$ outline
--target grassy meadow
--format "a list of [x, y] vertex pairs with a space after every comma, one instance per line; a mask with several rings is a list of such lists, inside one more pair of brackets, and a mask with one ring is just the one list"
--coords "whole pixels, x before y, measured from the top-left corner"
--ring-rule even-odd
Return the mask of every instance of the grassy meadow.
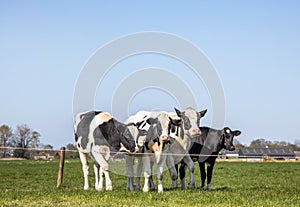
[[[65, 164], [63, 183], [61, 188], [56, 188], [58, 164], [58, 160], [50, 161], [28, 161], [30, 160], [16, 161], [0, 160], [0, 206], [114, 206], [220, 206], [224, 207], [229, 206], [290, 206], [300, 206], [300, 162], [267, 162], [257, 163], [235, 162], [218, 162], [215, 166], [211, 191], [204, 191], [200, 190], [200, 183], [199, 168], [196, 163], [195, 177], [197, 188], [184, 190], [176, 189], [171, 189], [171, 181], [167, 171], [164, 175], [164, 192], [159, 194], [156, 192], [145, 193], [137, 191], [131, 192], [126, 190], [126, 179], [124, 176], [111, 173], [111, 177], [113, 184], [113, 192], [98, 192], [93, 188], [94, 176], [92, 165], [90, 163], [90, 182], [91, 190], [83, 191], [83, 176], [80, 160], [67, 160]], [[114, 167], [124, 167], [124, 162], [119, 162], [119, 164], [114, 162]]]

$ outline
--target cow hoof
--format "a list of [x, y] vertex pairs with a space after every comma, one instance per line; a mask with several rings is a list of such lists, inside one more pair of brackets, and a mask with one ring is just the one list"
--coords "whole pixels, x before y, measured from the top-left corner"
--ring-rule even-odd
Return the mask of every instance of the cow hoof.
[[127, 190], [132, 191], [134, 191], [134, 187], [132, 186], [128, 187], [127, 186]]
[[99, 191], [103, 191], [103, 188], [99, 187], [97, 187], [96, 190]]
[[163, 186], [162, 185], [158, 185], [158, 193], [162, 193], [163, 191]]
[[205, 186], [200, 189], [202, 190], [206, 190], [204, 191], [208, 190], [211, 190], [211, 187], [209, 186]]
[[84, 190], [89, 190], [89, 187], [88, 186], [84, 186]]
[[188, 188], [193, 189], [195, 188], [195, 183], [191, 183], [193, 184], [189, 184], [188, 187]]
[[211, 190], [211, 185], [209, 183], [207, 186], [207, 190]]
[[143, 191], [144, 192], [146, 193], [149, 192], [149, 188], [145, 188], [144, 186]]
[[95, 185], [95, 189], [98, 191], [102, 191], [103, 189], [104, 188], [99, 185]]
[[112, 186], [107, 186], [106, 189], [106, 191], [112, 191]]

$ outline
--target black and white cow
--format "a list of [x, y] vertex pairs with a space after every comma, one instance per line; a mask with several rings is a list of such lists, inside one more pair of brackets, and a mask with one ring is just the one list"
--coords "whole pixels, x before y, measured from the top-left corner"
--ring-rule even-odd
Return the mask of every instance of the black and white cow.
[[[207, 127], [200, 127], [201, 133], [197, 138], [189, 151], [191, 157], [194, 161], [198, 161], [199, 167], [200, 167], [201, 179], [202, 182], [201, 187], [204, 190], [211, 190], [211, 183], [214, 165], [217, 157], [219, 153], [222, 149], [230, 150], [231, 151], [236, 149], [233, 144], [233, 140], [235, 136], [239, 136], [242, 132], [238, 130], [233, 131], [228, 127], [226, 127], [221, 130], [214, 129]], [[207, 175], [205, 168], [205, 163], [207, 163]], [[205, 186], [206, 175], [207, 177], [207, 186]], [[185, 173], [182, 168], [179, 173]]]
[[[76, 145], [81, 159], [84, 178], [84, 189], [89, 189], [89, 182], [88, 178], [89, 174], [89, 168], [87, 155], [89, 154], [94, 161], [95, 178], [95, 187], [98, 191], [103, 189], [103, 176], [105, 176], [106, 182], [106, 190], [112, 190], [112, 183], [109, 176], [109, 166], [108, 161], [111, 152], [118, 152], [122, 148], [126, 151], [134, 152], [138, 151], [136, 143], [139, 132], [136, 126], [132, 124], [126, 125], [113, 118], [109, 113], [105, 112], [89, 111], [91, 112], [82, 113], [78, 114], [75, 118], [74, 128]], [[100, 172], [100, 180], [98, 180], [98, 172]]]
[[[168, 129], [169, 141], [168, 151], [166, 147], [162, 149], [167, 153], [180, 154], [181, 156], [177, 156], [169, 155], [167, 159], [167, 163], [171, 177], [173, 181], [173, 187], [177, 181], [177, 172], [174, 165], [182, 161], [185, 161], [190, 170], [192, 178], [194, 170], [194, 163], [190, 157], [184, 156], [182, 154], [187, 154], [193, 140], [196, 136], [200, 134], [199, 126], [200, 118], [204, 116], [207, 110], [204, 110], [200, 112], [196, 112], [193, 108], [189, 107], [183, 112], [182, 112], [175, 108], [176, 113], [172, 112], [162, 112], [160, 113], [166, 113], [172, 120], [177, 122], [170, 125]], [[149, 120], [148, 118], [152, 116], [154, 112], [147, 112], [143, 111], [138, 113], [134, 116], [130, 117], [129, 120], [133, 121], [141, 128], [147, 130], [150, 126]], [[133, 172], [133, 158], [128, 157], [126, 167], [127, 165], [127, 176], [128, 174], [127, 188], [133, 190], [133, 181], [132, 177], [134, 173]], [[138, 158], [138, 163], [136, 177], [136, 187], [139, 191], [140, 186], [141, 160], [142, 159]], [[155, 189], [153, 182], [150, 175], [148, 180], [150, 181], [150, 186], [152, 190]], [[185, 188], [185, 179], [182, 179], [182, 188]], [[183, 120], [183, 126], [177, 124]], [[194, 183], [194, 179], [191, 179], [191, 183]], [[152, 168], [151, 163], [149, 168]], [[171, 128], [174, 128], [173, 132]], [[162, 159], [165, 160], [165, 157]], [[151, 137], [150, 135], [147, 137]], [[158, 158], [161, 156], [157, 156]]]
[[167, 155], [165, 153], [168, 151], [170, 134], [172, 126], [181, 126], [181, 120], [175, 120], [170, 117], [168, 113], [162, 112], [155, 118], [149, 118], [150, 126], [148, 130], [146, 138], [144, 144], [143, 152], [146, 154], [142, 156], [142, 158], [144, 169], [144, 173], [145, 181], [143, 189], [144, 193], [149, 191], [149, 180], [152, 175], [152, 170], [151, 159], [154, 159], [157, 166], [157, 171], [158, 189], [158, 193], [163, 192], [162, 178], [163, 170]]
[[[184, 166], [188, 168], [190, 172], [190, 178], [189, 187], [191, 188], [195, 186], [194, 175], [194, 163], [190, 157], [185, 155], [189, 153], [189, 149], [191, 148], [192, 144], [201, 133], [201, 131], [199, 127], [200, 123], [200, 119], [206, 115], [207, 109], [200, 112], [195, 111], [193, 108], [189, 107], [183, 112], [182, 112], [175, 108], [176, 113], [178, 117], [180, 117], [183, 121], [182, 126], [176, 127], [175, 132], [176, 130], [176, 136], [172, 136], [175, 138], [170, 140], [171, 142], [168, 153], [170, 154], [167, 159], [167, 164], [172, 181], [173, 188], [177, 188], [178, 170], [177, 164], [184, 163]], [[180, 176], [181, 184], [181, 188], [184, 189], [186, 188], [185, 181], [185, 176]]]
[[[143, 164], [142, 159], [142, 155], [140, 154], [127, 154], [129, 155], [125, 155], [126, 164], [127, 182], [127, 189], [133, 191], [134, 189], [133, 182], [135, 176], [136, 178], [136, 185], [135, 189], [140, 191], [140, 180], [142, 172]], [[131, 116], [124, 122], [128, 124], [132, 123], [136, 125], [140, 130], [144, 130], [147, 132], [149, 129], [151, 125], [151, 121], [152, 121], [162, 112], [158, 111], [152, 111], [154, 112], [146, 111], [140, 111], [133, 115]], [[142, 152], [144, 147], [146, 136], [140, 136], [137, 141], [137, 144], [139, 148], [139, 151]], [[150, 186], [150, 190], [155, 190], [155, 186], [152, 179], [152, 176], [149, 177]], [[134, 176], [134, 162], [136, 158], [137, 160], [136, 174]], [[154, 158], [151, 161], [151, 166], [153, 166], [154, 162]]]

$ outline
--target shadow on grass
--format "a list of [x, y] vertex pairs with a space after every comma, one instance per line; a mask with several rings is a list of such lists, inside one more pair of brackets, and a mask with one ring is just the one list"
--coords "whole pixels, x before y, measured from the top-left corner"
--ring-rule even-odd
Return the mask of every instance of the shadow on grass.
[[231, 189], [229, 187], [225, 186], [223, 187], [213, 188], [210, 190], [204, 190], [199, 187], [193, 188], [188, 188], [184, 190], [181, 189], [180, 187], [176, 188], [164, 188], [164, 191], [198, 191], [208, 192], [212, 192], [217, 191], [215, 192], [222, 191], [230, 191]]
[[209, 191], [228, 191], [231, 189], [229, 187], [225, 186], [223, 187], [213, 188]]

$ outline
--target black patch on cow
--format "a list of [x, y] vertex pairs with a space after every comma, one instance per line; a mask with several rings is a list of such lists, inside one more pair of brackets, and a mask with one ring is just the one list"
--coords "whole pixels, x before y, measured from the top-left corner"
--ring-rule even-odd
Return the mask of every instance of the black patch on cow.
[[95, 115], [97, 115], [103, 112], [101, 111], [95, 111]]
[[186, 114], [184, 113], [183, 112], [182, 117], [184, 125], [184, 129], [187, 130], [189, 130], [192, 126], [188, 117], [184, 115]]
[[[143, 122], [145, 123], [141, 126], [141, 128], [144, 128], [146, 126], [147, 122]], [[139, 127], [139, 128], [140, 128], [140, 127]]]
[[118, 133], [116, 135], [119, 140], [126, 148], [132, 152], [135, 150], [136, 143], [134, 138], [129, 129], [128, 130], [128, 126], [132, 126], [137, 127], [136, 124], [132, 123], [128, 125], [125, 124], [117, 121], [117, 120], [114, 119], [114, 123], [117, 127]]
[[81, 146], [84, 150], [86, 148], [89, 140], [88, 139], [90, 125], [95, 116], [95, 112], [93, 111], [89, 112], [88, 112], [82, 115], [83, 117], [78, 124], [77, 127], [76, 133], [78, 137], [77, 139], [77, 141], [79, 137], [82, 137], [81, 142]]
[[78, 138], [78, 136], [75, 132], [75, 142], [77, 142]]
[[105, 145], [109, 146], [109, 144], [108, 139], [109, 141], [108, 133], [109, 132], [105, 131], [104, 134], [103, 133], [100, 126], [101, 126], [101, 125], [97, 127], [94, 131], [93, 135], [95, 143], [95, 145]]
[[144, 120], [136, 123], [137, 128], [144, 128], [144, 126], [148, 123]]
[[118, 149], [120, 148], [120, 141], [118, 138], [118, 132], [115, 124], [113, 119], [111, 119], [108, 121], [103, 123], [96, 128], [94, 132], [95, 145], [105, 145]]

